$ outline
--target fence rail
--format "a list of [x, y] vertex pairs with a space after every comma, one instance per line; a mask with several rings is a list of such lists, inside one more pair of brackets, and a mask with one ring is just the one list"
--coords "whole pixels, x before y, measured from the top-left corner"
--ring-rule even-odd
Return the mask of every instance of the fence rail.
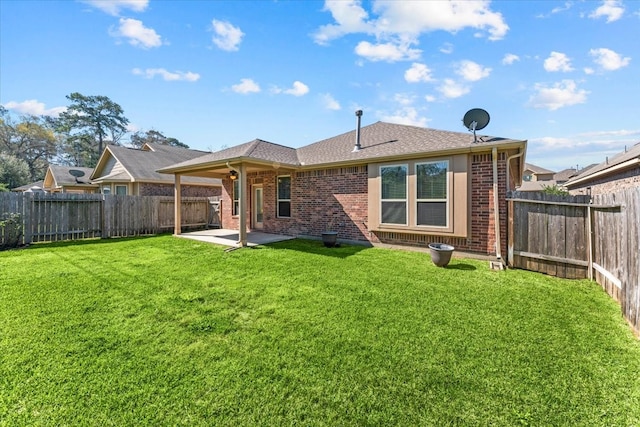
[[631, 188], [611, 193], [593, 196], [560, 196], [535, 193], [511, 192], [508, 196], [508, 259], [510, 266], [567, 278], [594, 278], [621, 306], [623, 314], [639, 337], [640, 330], [640, 188]]
[[[14, 222], [19, 220], [20, 235], [19, 244], [27, 244], [38, 242], [72, 240], [88, 238], [102, 238], [134, 236], [156, 234], [174, 230], [174, 198], [165, 196], [132, 196], [85, 194], [0, 193], [0, 221], [11, 216]], [[195, 197], [182, 197], [181, 202], [181, 227], [191, 227], [220, 226], [219, 217], [217, 213], [217, 202], [209, 198]], [[15, 238], [15, 231], [4, 225], [0, 230], [0, 248], [4, 247], [10, 238]]]

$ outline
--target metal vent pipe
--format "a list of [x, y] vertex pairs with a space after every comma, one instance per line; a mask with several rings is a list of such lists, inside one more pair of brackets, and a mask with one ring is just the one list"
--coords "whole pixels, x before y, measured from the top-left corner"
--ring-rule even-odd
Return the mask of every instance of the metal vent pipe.
[[361, 149], [360, 138], [361, 118], [363, 111], [358, 109], [355, 113], [355, 114], [357, 118], [356, 135], [356, 140], [353, 152], [357, 152]]

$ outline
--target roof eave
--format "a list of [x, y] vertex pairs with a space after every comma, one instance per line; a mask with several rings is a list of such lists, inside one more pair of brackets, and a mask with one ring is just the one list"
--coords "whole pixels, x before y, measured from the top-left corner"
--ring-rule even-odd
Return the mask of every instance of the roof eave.
[[626, 169], [636, 166], [640, 166], [640, 157], [637, 157], [610, 167], [587, 175], [581, 178], [577, 178], [573, 180], [568, 181], [564, 183], [565, 187], [569, 188], [578, 184], [585, 183], [604, 176]]

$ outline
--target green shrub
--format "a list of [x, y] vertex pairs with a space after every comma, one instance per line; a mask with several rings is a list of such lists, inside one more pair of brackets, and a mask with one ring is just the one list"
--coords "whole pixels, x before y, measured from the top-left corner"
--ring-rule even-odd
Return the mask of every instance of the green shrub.
[[14, 213], [0, 215], [0, 250], [4, 250], [12, 248], [16, 248], [22, 243], [23, 229], [22, 218], [20, 214]]

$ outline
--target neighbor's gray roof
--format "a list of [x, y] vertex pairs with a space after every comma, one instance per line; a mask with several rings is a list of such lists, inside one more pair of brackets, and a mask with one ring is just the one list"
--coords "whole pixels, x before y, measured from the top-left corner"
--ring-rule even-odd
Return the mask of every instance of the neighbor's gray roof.
[[555, 172], [538, 166], [530, 163], [525, 163], [525, 167], [524, 170], [529, 170], [536, 174], [554, 174]]
[[[61, 186], [90, 185], [92, 185], [89, 178], [94, 170], [91, 168], [70, 166], [48, 165], [56, 185]], [[82, 172], [84, 174], [77, 178], [68, 171], [75, 170]]]
[[467, 149], [472, 150], [482, 146], [489, 147], [523, 141], [479, 135], [476, 143], [471, 133], [454, 132], [382, 122], [362, 127], [360, 131], [360, 139], [361, 149], [357, 152], [353, 152], [356, 136], [355, 130], [296, 149], [291, 148], [257, 139], [247, 143], [232, 147], [195, 159], [172, 165], [163, 170], [169, 173], [177, 169], [241, 158], [249, 158], [266, 162], [276, 162], [284, 165], [299, 166], [318, 166], [326, 164], [355, 162], [369, 160]]
[[[153, 151], [130, 148], [120, 146], [110, 145], [109, 149], [113, 155], [122, 165], [135, 181], [141, 181], [158, 182], [162, 181], [173, 182], [173, 179], [165, 174], [158, 173], [157, 170], [170, 165], [192, 159], [204, 156], [206, 152], [158, 144], [147, 144], [152, 147]], [[184, 177], [183, 183], [218, 184], [219, 186], [222, 182], [218, 179], [194, 177]], [[93, 176], [93, 180], [103, 180], [105, 176]]]
[[25, 191], [35, 186], [36, 187], [43, 188], [44, 184], [44, 180], [40, 180], [35, 182], [30, 183], [17, 187], [11, 189], [11, 191], [17, 192], [24, 191]]
[[604, 172], [608, 169], [634, 159], [640, 159], [640, 141], [626, 151], [618, 154], [609, 159], [608, 159], [603, 162], [592, 167], [585, 168], [582, 172], [564, 184], [565, 186], [569, 186], [573, 184], [577, 181], [583, 181], [592, 175], [597, 174], [600, 172]]

